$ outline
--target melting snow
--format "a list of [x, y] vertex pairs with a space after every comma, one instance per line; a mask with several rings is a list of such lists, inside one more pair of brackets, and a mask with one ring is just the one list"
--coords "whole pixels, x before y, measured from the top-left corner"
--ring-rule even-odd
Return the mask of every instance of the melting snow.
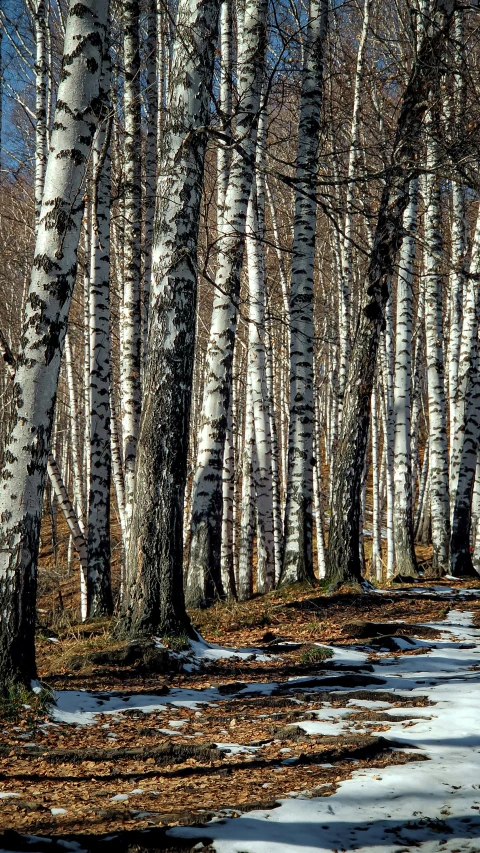
[[226, 751], [232, 755], [248, 753], [253, 753], [257, 751], [260, 747], [256, 746], [251, 746], [228, 743], [216, 743], [216, 746], [220, 749]]
[[199, 660], [219, 660], [233, 658], [247, 660], [254, 655], [257, 661], [267, 661], [271, 659], [271, 656], [265, 654], [257, 648], [245, 649], [227, 649], [220, 646], [208, 643], [198, 635], [200, 639], [191, 641], [191, 647], [195, 657]]
[[[478, 853], [480, 833], [480, 734], [479, 730], [480, 670], [472, 669], [480, 663], [479, 631], [471, 628], [470, 616], [452, 610], [448, 621], [435, 626], [448, 633], [452, 641], [441, 641], [421, 655], [382, 659], [375, 665], [374, 672], [386, 680], [379, 689], [405, 696], [427, 695], [435, 704], [429, 707], [389, 708], [389, 716], [410, 714], [414, 727], [401, 720], [392, 723], [386, 736], [407, 748], [414, 748], [430, 759], [376, 770], [372, 768], [354, 773], [352, 778], [340, 784], [336, 793], [329, 798], [287, 799], [275, 810], [250, 812], [239, 818], [211, 824], [201, 828], [176, 827], [169, 834], [178, 837], [211, 837], [217, 853], [326, 853], [339, 850], [356, 850], [360, 853], [399, 853], [413, 848], [426, 853]], [[322, 709], [319, 714], [324, 720], [299, 722], [306, 731], [329, 722]], [[388, 703], [356, 702], [353, 697], [350, 703], [371, 707], [388, 707]]]

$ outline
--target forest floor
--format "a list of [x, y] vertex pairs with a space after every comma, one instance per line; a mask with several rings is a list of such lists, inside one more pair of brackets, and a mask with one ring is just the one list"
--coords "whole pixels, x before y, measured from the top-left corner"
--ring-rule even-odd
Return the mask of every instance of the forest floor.
[[0, 851], [131, 851], [216, 851], [220, 853], [284, 853], [351, 850], [404, 851], [480, 851], [480, 736], [478, 727], [480, 647], [480, 583], [455, 583], [444, 580], [362, 594], [325, 595], [321, 587], [293, 587], [242, 603], [218, 605], [205, 612], [192, 612], [192, 621], [204, 639], [186, 652], [172, 643], [165, 672], [119, 659], [120, 643], [112, 639], [110, 623], [44, 625], [38, 636], [39, 678], [51, 689], [55, 704], [22, 695], [0, 710]]

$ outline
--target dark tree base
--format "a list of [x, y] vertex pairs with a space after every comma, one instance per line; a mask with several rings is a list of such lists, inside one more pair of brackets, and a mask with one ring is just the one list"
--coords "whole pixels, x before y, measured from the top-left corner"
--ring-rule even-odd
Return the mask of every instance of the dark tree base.
[[475, 569], [470, 552], [468, 551], [462, 551], [451, 554], [450, 563], [450, 574], [459, 578], [470, 578], [479, 579], [479, 575]]

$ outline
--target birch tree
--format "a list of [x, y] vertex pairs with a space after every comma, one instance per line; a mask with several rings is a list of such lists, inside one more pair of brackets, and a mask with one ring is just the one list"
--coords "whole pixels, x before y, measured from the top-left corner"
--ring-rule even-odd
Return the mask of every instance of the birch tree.
[[236, 596], [236, 588], [234, 568], [233, 538], [234, 518], [235, 463], [235, 445], [233, 432], [234, 428], [233, 405], [233, 400], [231, 400], [227, 421], [223, 468], [223, 502], [221, 567], [223, 588], [228, 599]]
[[438, 174], [439, 160], [438, 143], [436, 137], [439, 116], [436, 111], [437, 98], [432, 107], [434, 114], [430, 113], [428, 122], [427, 161], [425, 212], [425, 311], [426, 357], [428, 380], [429, 446], [430, 505], [432, 529], [433, 557], [433, 569], [441, 574], [448, 566], [450, 529], [449, 512], [447, 421], [444, 374], [443, 331], [443, 296], [444, 278], [442, 272], [441, 195], [440, 178]]
[[111, 118], [110, 89], [110, 61], [107, 49], [102, 76], [102, 91], [104, 106], [101, 124], [94, 140], [92, 161], [93, 181], [93, 208], [95, 213], [96, 225], [93, 234], [91, 257], [89, 315], [90, 349], [90, 373], [89, 382], [90, 404], [90, 438], [89, 442], [90, 462], [89, 468], [88, 529], [87, 614], [90, 617], [110, 614], [113, 609], [110, 569], [110, 490], [111, 486], [110, 397], [111, 374], [110, 359], [110, 258], [110, 177], [111, 169], [110, 146]]
[[[232, 597], [236, 592], [233, 546], [235, 474], [235, 451], [233, 431], [235, 422], [233, 408], [234, 404], [233, 393], [228, 410], [223, 465], [223, 503], [221, 549], [221, 571], [223, 588], [227, 597]], [[231, 135], [233, 85], [233, 0], [223, 0], [220, 9], [220, 49], [221, 55], [219, 97], [219, 109], [223, 132], [228, 141]], [[231, 159], [231, 150], [229, 145], [219, 142], [217, 153], [217, 232], [221, 232]]]
[[238, 63], [238, 103], [236, 116], [235, 145], [231, 166], [218, 245], [219, 259], [215, 282], [216, 286], [209, 343], [206, 358], [205, 381], [196, 474], [194, 482], [190, 556], [187, 584], [186, 599], [189, 607], [203, 606], [222, 596], [221, 570], [222, 464], [224, 452], [226, 421], [230, 399], [233, 353], [241, 273], [245, 240], [246, 215], [254, 173], [257, 128], [265, 70], [267, 0], [247, 0]]
[[253, 553], [255, 526], [255, 488], [254, 484], [255, 444], [255, 431], [253, 405], [253, 399], [251, 391], [251, 377], [249, 373], [247, 380], [245, 407], [245, 428], [242, 459], [241, 521], [240, 526], [238, 575], [238, 597], [240, 601], [248, 600], [253, 595]]
[[36, 57], [35, 62], [35, 86], [36, 90], [35, 115], [35, 213], [37, 226], [40, 215], [47, 162], [48, 150], [47, 105], [48, 77], [47, 50], [47, 28], [48, 24], [47, 11], [47, 3], [43, 0], [33, 0], [37, 3], [33, 8], [33, 15], [35, 30]]
[[450, 547], [450, 573], [457, 577], [476, 575], [471, 554], [471, 535], [472, 501], [480, 440], [480, 390], [478, 356], [479, 305], [480, 245], [480, 215], [478, 215], [472, 251], [472, 258], [464, 295], [463, 312], [463, 323], [455, 404], [458, 418], [461, 422], [457, 427], [454, 444], [454, 469], [457, 473], [454, 481], [452, 498], [453, 508]]
[[412, 493], [411, 416], [411, 393], [413, 284], [415, 256], [418, 200], [418, 179], [414, 179], [409, 186], [409, 200], [404, 215], [403, 224], [405, 233], [401, 248], [397, 284], [396, 328], [395, 343], [395, 376], [394, 399], [395, 427], [394, 450], [394, 527], [396, 570], [399, 575], [408, 576], [416, 573], [417, 565], [414, 547]]
[[123, 292], [121, 315], [121, 381], [122, 403], [123, 456], [125, 476], [125, 493], [127, 526], [131, 517], [135, 478], [135, 458], [140, 418], [141, 398], [140, 384], [141, 340], [140, 290], [141, 272], [141, 140], [140, 129], [141, 117], [139, 33], [139, 0], [126, 0], [123, 9], [124, 32], [125, 102], [125, 254]]
[[[459, 462], [458, 445], [463, 443], [463, 411], [458, 411], [457, 394], [462, 330], [463, 302], [466, 279], [468, 242], [467, 237], [466, 196], [465, 188], [457, 181], [452, 182], [452, 211], [451, 244], [452, 248], [450, 284], [449, 293], [448, 384], [450, 439], [450, 509], [452, 518], [454, 504]], [[457, 72], [454, 76], [454, 86], [451, 123], [455, 132], [466, 122], [465, 107], [465, 82], [464, 78], [465, 54], [463, 9], [455, 12], [455, 46], [457, 66]]]
[[[382, 417], [384, 429], [384, 447], [385, 469], [386, 501], [387, 563], [386, 570], [387, 578], [391, 578], [394, 573], [394, 471], [395, 412], [394, 411], [394, 345], [392, 301], [388, 300], [385, 309], [385, 331], [381, 341], [382, 345], [381, 350], [383, 395]], [[388, 287], [391, 289], [391, 280]]]
[[284, 556], [280, 584], [314, 579], [312, 551], [313, 447], [314, 412], [313, 393], [314, 372], [313, 367], [314, 328], [313, 323], [313, 287], [316, 227], [316, 205], [315, 198], [322, 97], [324, 50], [328, 17], [328, 0], [311, 0], [304, 55], [296, 169], [296, 189], [291, 283], [289, 308], [291, 328], [290, 351], [290, 410]]
[[345, 218], [343, 228], [343, 237], [341, 245], [341, 268], [339, 302], [339, 358], [338, 391], [339, 401], [343, 401], [347, 376], [351, 344], [351, 293], [353, 277], [353, 237], [355, 186], [355, 179], [360, 159], [360, 111], [364, 72], [365, 56], [372, 4], [372, 0], [364, 0], [362, 29], [359, 40], [356, 66], [352, 117], [350, 135], [350, 144], [347, 174], [347, 186], [345, 204]]
[[265, 331], [265, 272], [263, 250], [260, 240], [262, 236], [258, 217], [256, 181], [253, 181], [247, 216], [247, 250], [249, 293], [249, 358], [248, 362], [249, 386], [253, 411], [255, 454], [256, 452], [255, 481], [257, 517], [257, 592], [266, 592], [273, 588], [275, 581], [274, 527], [273, 508], [272, 450], [266, 370]]
[[83, 208], [82, 184], [101, 105], [99, 97], [101, 72], [109, 3], [99, 0], [86, 0], [81, 6], [72, 2], [68, 9], [61, 80], [59, 87], [30, 285], [24, 313], [20, 352], [15, 377], [15, 418], [6, 449], [0, 494], [0, 608], [2, 615], [0, 626], [0, 681], [4, 688], [10, 680], [28, 681], [36, 675], [34, 641], [37, 564], [43, 495], [60, 362], [76, 268], [76, 258]]
[[123, 611], [123, 627], [130, 634], [184, 634], [189, 624], [185, 611], [183, 587], [183, 524], [194, 350], [197, 285], [197, 246], [206, 141], [205, 129], [208, 117], [219, 8], [219, 0], [181, 0], [178, 11], [170, 79], [169, 115], [163, 131], [161, 161], [157, 186], [157, 208], [152, 251], [152, 281], [148, 343], [144, 377], [142, 415], [137, 453], [135, 498], [127, 561], [127, 578]]
[[394, 261], [402, 239], [402, 217], [408, 202], [410, 181], [415, 177], [421, 135], [429, 94], [437, 75], [438, 57], [450, 27], [455, 6], [454, 0], [434, 0], [426, 26], [426, 30], [413, 65], [402, 99], [392, 154], [389, 159], [366, 280], [368, 302], [362, 310], [353, 345], [343, 413], [342, 428], [333, 477], [331, 518], [327, 558], [327, 577], [334, 583], [350, 580], [361, 581], [361, 567], [359, 553], [361, 486], [370, 417], [370, 406], [380, 332], [384, 321], [384, 308], [389, 295], [388, 283], [393, 273]]
[[148, 319], [151, 279], [152, 249], [153, 230], [155, 213], [156, 178], [158, 139], [158, 114], [157, 65], [157, 17], [156, 0], [148, 0], [147, 9], [147, 19], [146, 68], [147, 86], [146, 99], [148, 108], [147, 125], [147, 133], [145, 145], [145, 180], [143, 278], [143, 326], [142, 341], [144, 356], [146, 347], [148, 331]]

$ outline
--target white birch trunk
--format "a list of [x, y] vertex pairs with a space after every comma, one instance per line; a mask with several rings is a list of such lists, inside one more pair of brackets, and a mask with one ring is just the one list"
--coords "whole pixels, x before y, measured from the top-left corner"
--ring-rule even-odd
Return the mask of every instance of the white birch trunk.
[[472, 554], [472, 560], [475, 571], [480, 574], [480, 485], [480, 449], [477, 453], [477, 460], [475, 477], [475, 481], [472, 500], [472, 508], [471, 531], [470, 542]]
[[234, 521], [233, 512], [235, 477], [235, 450], [233, 430], [234, 423], [233, 416], [233, 406], [234, 396], [232, 388], [232, 398], [229, 408], [226, 431], [223, 467], [223, 504], [222, 527], [221, 562], [222, 581], [224, 590], [228, 599], [236, 596], [236, 590], [234, 568], [233, 543], [233, 527]]
[[99, 88], [107, 20], [108, 2], [85, 0], [81, 6], [73, 2], [69, 6], [63, 58], [63, 71], [59, 86], [54, 126], [52, 134], [29, 293], [24, 314], [20, 356], [17, 363], [15, 386], [17, 416], [8, 441], [0, 494], [0, 515], [2, 522], [0, 537], [0, 679], [3, 683], [10, 678], [27, 681], [36, 675], [34, 645], [36, 583], [39, 537], [47, 461], [61, 356], [76, 268], [76, 258], [83, 208], [82, 184], [98, 117], [96, 111], [99, 107]]
[[83, 336], [83, 369], [81, 377], [84, 381], [81, 385], [81, 401], [83, 405], [83, 478], [82, 485], [84, 518], [88, 519], [88, 484], [90, 480], [90, 336], [88, 332], [89, 328], [90, 296], [90, 278], [91, 256], [93, 240], [93, 215], [91, 195], [91, 174], [87, 179], [86, 194], [87, 198], [84, 219], [84, 250], [85, 254], [83, 284], [83, 316], [85, 332]]
[[378, 417], [377, 391], [375, 383], [372, 392], [371, 435], [372, 459], [372, 555], [371, 570], [372, 576], [381, 583], [382, 579], [381, 532], [381, 524], [379, 462]]
[[386, 519], [387, 541], [387, 561], [386, 572], [388, 580], [393, 577], [395, 560], [394, 541], [394, 452], [395, 432], [394, 393], [394, 362], [392, 298], [387, 303], [385, 310], [385, 319], [386, 325], [382, 350], [384, 417], [384, 442], [386, 469]]
[[144, 240], [143, 263], [143, 355], [145, 359], [148, 330], [148, 319], [152, 266], [152, 248], [156, 193], [157, 151], [159, 146], [158, 129], [157, 52], [157, 5], [156, 0], [148, 0], [146, 13], [147, 17], [146, 66], [146, 100], [148, 109], [147, 124], [147, 132], [145, 144], [145, 188], [144, 211]]
[[280, 576], [281, 568], [282, 538], [281, 507], [280, 500], [280, 466], [277, 429], [275, 411], [274, 377], [273, 364], [273, 343], [271, 326], [267, 318], [266, 327], [266, 375], [271, 442], [272, 490], [274, 540], [275, 585], [277, 584]]
[[92, 183], [93, 195], [92, 204], [95, 215], [91, 259], [89, 313], [90, 351], [89, 402], [90, 413], [89, 463], [88, 534], [87, 613], [90, 618], [111, 614], [113, 610], [110, 570], [110, 491], [111, 487], [110, 398], [111, 375], [110, 356], [110, 184], [111, 165], [110, 152], [111, 111], [110, 98], [110, 60], [107, 50], [102, 77], [102, 83], [105, 105], [103, 120], [96, 136], [93, 148], [92, 165], [93, 176]]
[[207, 354], [202, 414], [193, 497], [190, 560], [187, 581], [186, 600], [189, 607], [202, 606], [223, 595], [220, 567], [222, 495], [222, 465], [225, 437], [225, 429], [230, 397], [233, 353], [244, 243], [247, 208], [253, 179], [258, 118], [265, 67], [267, 1], [263, 0], [247, 0], [241, 48], [238, 63], [238, 106], [235, 138], [237, 142], [234, 149], [218, 245], [219, 257], [210, 337]]
[[[222, 131], [228, 140], [231, 135], [232, 105], [233, 46], [233, 0], [223, 0], [220, 9], [220, 51], [221, 55], [219, 105], [221, 113]], [[231, 152], [227, 144], [220, 142], [218, 146], [217, 157], [218, 168], [217, 215], [220, 223], [223, 214], [228, 184], [231, 159]]]
[[35, 213], [36, 228], [38, 226], [42, 201], [48, 155], [47, 100], [48, 84], [47, 39], [48, 19], [47, 14], [47, 3], [43, 0], [37, 1], [34, 17], [36, 53], [35, 70], [35, 84], [36, 92], [35, 115]]
[[428, 494], [429, 490], [428, 486], [429, 470], [429, 438], [427, 437], [424, 449], [424, 454], [419, 483], [419, 492], [414, 521], [414, 536], [418, 537], [422, 521], [422, 518], [425, 513], [425, 507], [427, 503]]
[[127, 532], [133, 509], [136, 450], [140, 420], [141, 402], [140, 380], [141, 348], [140, 282], [141, 278], [141, 140], [140, 129], [141, 111], [140, 88], [139, 21], [139, 0], [127, 0], [123, 5], [125, 82], [124, 87], [125, 117], [125, 165], [124, 188], [125, 206], [125, 255], [123, 297], [121, 311], [121, 357], [120, 370], [122, 413], [123, 451]]
[[290, 410], [284, 556], [280, 583], [287, 583], [314, 579], [312, 556], [313, 439], [314, 414], [313, 397], [313, 277], [315, 254], [316, 220], [315, 196], [322, 97], [323, 67], [323, 54], [328, 22], [328, 3], [324, 0], [311, 0], [305, 46], [305, 61], [302, 80], [296, 172], [296, 189], [290, 303], [291, 338], [290, 353]]
[[[448, 373], [449, 416], [450, 430], [450, 514], [452, 520], [459, 461], [456, 450], [457, 438], [457, 430], [462, 428], [463, 418], [457, 407], [457, 392], [462, 330], [463, 296], [465, 286], [467, 253], [466, 189], [455, 180], [452, 184], [452, 203], [451, 257], [452, 271], [450, 278], [449, 309]], [[465, 62], [465, 52], [463, 11], [458, 9], [455, 15], [455, 47], [457, 66], [457, 73], [454, 78], [453, 111], [452, 121], [454, 134], [458, 131], [465, 120], [465, 83], [462, 69]]]
[[453, 269], [450, 280], [449, 307], [448, 375], [449, 414], [450, 430], [450, 494], [451, 512], [453, 514], [454, 496], [458, 474], [458, 459], [455, 452], [456, 434], [462, 423], [462, 413], [457, 410], [457, 392], [462, 332], [463, 296], [465, 285], [465, 258], [467, 246], [465, 192], [464, 188], [455, 183], [452, 187], [453, 205], [452, 234], [452, 263]]
[[[287, 356], [290, 350], [290, 313], [288, 285], [279, 233], [275, 202], [268, 181], [266, 181], [266, 197], [268, 202], [273, 231], [280, 281], [282, 297], [282, 348]], [[288, 409], [285, 400], [285, 381], [284, 359], [282, 358], [279, 371], [280, 400], [279, 411], [279, 429], [277, 445], [278, 471], [278, 512], [280, 517], [278, 523], [281, 529], [281, 520], [283, 515], [284, 507], [280, 498], [280, 491], [285, 495], [286, 485], [287, 457]], [[279, 538], [280, 549], [276, 558], [276, 583], [280, 580], [281, 568], [281, 552], [283, 548], [283, 536], [281, 531]], [[283, 488], [280, 490], [280, 481]], [[272, 430], [272, 439], [274, 434]]]
[[70, 442], [73, 466], [73, 492], [76, 511], [80, 528], [85, 533], [86, 529], [84, 507], [84, 491], [83, 486], [84, 480], [83, 475], [81, 453], [81, 444], [79, 428], [80, 419], [80, 415], [78, 407], [73, 368], [73, 361], [74, 359], [71, 344], [70, 336], [67, 332], [65, 339], [65, 361], [67, 382], [69, 401], [69, 415], [71, 435], [71, 444]]
[[[65, 357], [66, 373], [69, 401], [69, 415], [71, 435], [70, 449], [72, 454], [73, 480], [73, 490], [75, 510], [78, 519], [78, 523], [83, 535], [87, 534], [86, 523], [84, 494], [83, 485], [85, 472], [82, 467], [81, 448], [79, 429], [79, 414], [73, 369], [73, 358], [70, 337], [67, 331], [65, 338]], [[83, 622], [87, 617], [87, 576], [88, 572], [81, 569], [80, 574], [80, 615]]]
[[[223, 464], [223, 503], [221, 549], [221, 575], [224, 592], [228, 598], [234, 597], [236, 593], [233, 546], [235, 476], [235, 449], [233, 432], [234, 422], [233, 414], [234, 396], [234, 388], [229, 405], [225, 441]], [[233, 0], [223, 0], [220, 9], [220, 32], [219, 37], [221, 54], [219, 104], [221, 127], [223, 133], [227, 140], [231, 137], [233, 61]], [[226, 143], [219, 142], [217, 152], [217, 232], [221, 233], [231, 159], [231, 152]]]
[[[448, 457], [443, 348], [443, 310], [442, 303], [443, 277], [442, 273], [441, 198], [440, 180], [436, 172], [438, 168], [438, 153], [435, 140], [430, 134], [427, 144], [427, 167], [430, 171], [426, 178], [425, 221], [425, 306], [426, 354], [428, 377], [429, 447], [429, 469], [434, 571], [441, 573], [448, 569], [450, 527], [449, 511]], [[435, 134], [434, 118], [430, 116], [428, 124]]]
[[[315, 522], [317, 549], [317, 560], [318, 578], [323, 579], [326, 573], [326, 555], [323, 524], [322, 504], [321, 497], [322, 493], [321, 468], [320, 457], [321, 451], [318, 431], [315, 427], [314, 432], [314, 451], [315, 463], [313, 471], [313, 495], [315, 514]], [[318, 423], [318, 411], [316, 417]]]
[[347, 175], [347, 186], [345, 204], [345, 219], [343, 229], [343, 237], [341, 247], [341, 278], [339, 324], [339, 381], [338, 392], [341, 412], [341, 405], [345, 391], [345, 385], [349, 367], [351, 324], [351, 295], [353, 279], [353, 232], [354, 216], [355, 182], [357, 175], [360, 153], [360, 112], [365, 53], [370, 21], [370, 12], [373, 0], [364, 0], [363, 9], [363, 22], [358, 47], [351, 128], [350, 133], [350, 144]]
[[247, 215], [246, 241], [248, 265], [249, 303], [249, 356], [248, 367], [250, 391], [253, 409], [255, 442], [257, 464], [256, 491], [258, 528], [257, 543], [257, 591], [263, 593], [273, 588], [275, 581], [272, 463], [270, 421], [268, 407], [268, 394], [266, 377], [265, 330], [265, 273], [263, 251], [259, 238], [260, 234], [257, 210], [257, 196], [254, 182], [252, 188]]
[[129, 544], [124, 609], [124, 625], [129, 634], [184, 634], [189, 628], [183, 593], [183, 526], [193, 369], [197, 286], [197, 248], [206, 143], [205, 127], [208, 119], [219, 8], [219, 0], [179, 0], [169, 93], [169, 119], [163, 130], [162, 156], [157, 187], [157, 206], [152, 255], [152, 279], [147, 356], [144, 373], [142, 418], [137, 456], [136, 492]]
[[238, 584], [237, 588], [239, 601], [243, 601], [251, 598], [253, 591], [253, 558], [255, 510], [255, 488], [253, 478], [253, 469], [255, 449], [255, 432], [253, 406], [253, 401], [249, 379], [247, 378], [244, 443], [242, 457], [241, 519], [240, 526], [239, 549]]
[[397, 282], [397, 294], [395, 352], [394, 423], [395, 434], [394, 443], [394, 524], [396, 571], [399, 576], [409, 576], [415, 574], [417, 569], [413, 533], [412, 484], [411, 423], [411, 396], [413, 287], [416, 239], [418, 200], [418, 178], [410, 183], [410, 199], [403, 218], [405, 235], [402, 243]]
[[425, 315], [425, 295], [424, 278], [422, 274], [420, 282], [416, 321], [414, 353], [414, 362], [411, 393], [412, 401], [411, 427], [410, 432], [411, 438], [412, 480], [412, 509], [415, 505], [418, 491], [421, 472], [420, 451], [420, 432], [422, 415], [424, 415], [425, 407], [423, 399], [423, 389], [426, 384], [425, 377], [426, 366], [424, 357]]

